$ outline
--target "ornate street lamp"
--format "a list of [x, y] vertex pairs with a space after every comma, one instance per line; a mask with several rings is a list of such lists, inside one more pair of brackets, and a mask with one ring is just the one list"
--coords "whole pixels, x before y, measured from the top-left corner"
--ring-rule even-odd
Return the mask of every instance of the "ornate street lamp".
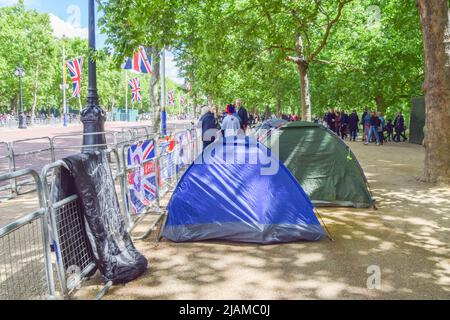
[[24, 114], [23, 105], [22, 83], [22, 79], [25, 75], [25, 71], [22, 67], [20, 63], [16, 68], [15, 73], [15, 75], [19, 78], [20, 94], [20, 107], [19, 120], [19, 124], [18, 128], [22, 129], [26, 129], [27, 128], [27, 124], [26, 117]]
[[99, 105], [99, 98], [97, 92], [96, 65], [94, 60], [95, 46], [95, 13], [94, 0], [89, 0], [89, 76], [87, 103], [86, 108], [81, 111], [81, 121], [83, 124], [83, 130], [84, 134], [83, 139], [83, 146], [82, 153], [91, 153], [101, 149], [106, 149], [106, 139], [104, 133], [104, 123], [106, 119], [105, 113]]

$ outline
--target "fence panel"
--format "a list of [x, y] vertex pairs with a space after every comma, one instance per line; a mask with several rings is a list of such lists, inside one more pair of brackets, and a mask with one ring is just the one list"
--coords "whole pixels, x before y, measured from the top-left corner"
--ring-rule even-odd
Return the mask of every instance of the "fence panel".
[[0, 181], [26, 176], [32, 176], [35, 183], [39, 199], [40, 209], [26, 215], [0, 228], [0, 300], [8, 300], [37, 299], [54, 298], [54, 286], [48, 235], [48, 222], [45, 208], [44, 197], [41, 187], [41, 182], [38, 175], [34, 170], [28, 169], [0, 175]]
[[[11, 156], [9, 144], [5, 142], [0, 142], [0, 174], [13, 172], [12, 156]], [[10, 179], [8, 180], [0, 181], [0, 201], [3, 199], [10, 199], [13, 195], [13, 190], [15, 189], [14, 184], [14, 179]]]
[[145, 216], [150, 213], [162, 214], [159, 205], [159, 185], [157, 182], [159, 174], [158, 170], [159, 164], [157, 153], [158, 149], [154, 138], [137, 142], [129, 145], [125, 145], [122, 150], [122, 160], [124, 172], [122, 178], [122, 194], [128, 220], [128, 230], [132, 231]]
[[[51, 225], [51, 236], [53, 245], [55, 249], [57, 272], [62, 295], [66, 298], [80, 286], [82, 282], [90, 276], [96, 269], [95, 261], [90, 246], [89, 241], [85, 232], [80, 200], [78, 194], [71, 195], [59, 201], [55, 201], [52, 193], [55, 189], [57, 185], [54, 179], [49, 183], [48, 177], [57, 177], [57, 171], [67, 167], [64, 161], [59, 160], [44, 167], [41, 174], [44, 193], [47, 200], [47, 208]], [[116, 186], [116, 193], [121, 188], [122, 170], [119, 161], [119, 157], [116, 149], [108, 149], [107, 151], [112, 173]], [[105, 289], [111, 285], [108, 283]], [[121, 212], [124, 213], [123, 206]]]
[[[29, 168], [34, 170], [39, 173], [45, 165], [54, 161], [55, 161], [55, 157], [51, 139], [48, 137], [39, 137], [37, 138], [24, 139], [12, 141], [10, 144], [12, 164], [12, 170], [16, 171]], [[14, 180], [14, 191], [17, 195], [26, 193], [35, 190], [35, 184], [33, 180], [23, 176]]]
[[159, 139], [158, 149], [159, 169], [159, 195], [161, 199], [167, 192], [172, 190], [175, 186], [177, 182], [176, 165], [177, 161], [176, 156], [177, 154], [175, 148], [175, 140], [173, 136], [166, 136]]
[[41, 175], [43, 188], [47, 202], [47, 207], [51, 228], [51, 237], [56, 257], [56, 267], [61, 293], [64, 298], [68, 298], [70, 293], [81, 285], [81, 283], [95, 268], [95, 264], [92, 252], [89, 246], [88, 239], [83, 227], [84, 222], [81, 213], [81, 209], [79, 197], [75, 194], [56, 202], [54, 200], [52, 194], [56, 185], [54, 178], [50, 184], [47, 178], [50, 176], [55, 177], [61, 168], [67, 168], [66, 164], [61, 159], [51, 164], [46, 165], [42, 171]]

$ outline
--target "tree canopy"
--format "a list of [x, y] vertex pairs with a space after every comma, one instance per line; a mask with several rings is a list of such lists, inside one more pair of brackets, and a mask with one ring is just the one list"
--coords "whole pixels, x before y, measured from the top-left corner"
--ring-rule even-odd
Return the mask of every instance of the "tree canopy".
[[327, 108], [361, 109], [368, 107], [391, 113], [397, 110], [407, 110], [411, 97], [422, 95], [421, 85], [423, 81], [423, 58], [419, 16], [414, 3], [408, 0], [348, 1], [340, 0], [324, 1], [232, 0], [218, 1], [210, 0], [196, 1], [174, 0], [170, 1], [156, 0], [122, 0], [118, 1], [103, 1], [102, 9], [105, 13], [101, 23], [102, 29], [108, 36], [108, 42], [114, 49], [117, 61], [134, 50], [140, 44], [161, 48], [166, 47], [174, 51], [183, 74], [192, 84], [193, 94], [210, 97], [215, 103], [230, 103], [236, 96], [241, 98], [251, 110], [263, 110], [268, 105], [273, 113], [281, 103], [283, 113], [300, 113], [301, 92], [299, 82], [301, 77], [294, 62], [305, 62], [309, 79], [309, 89], [313, 114], [320, 114]]

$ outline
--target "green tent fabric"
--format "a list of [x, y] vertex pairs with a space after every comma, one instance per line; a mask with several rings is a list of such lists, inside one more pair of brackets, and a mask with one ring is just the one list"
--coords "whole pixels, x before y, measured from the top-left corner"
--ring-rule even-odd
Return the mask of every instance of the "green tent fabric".
[[296, 178], [315, 206], [336, 206], [369, 207], [375, 204], [368, 186], [367, 180], [361, 167], [355, 156], [348, 146], [337, 136], [331, 131], [322, 125], [301, 121], [289, 123], [279, 129], [272, 132], [270, 136], [261, 142], [272, 148], [278, 144], [280, 159]]

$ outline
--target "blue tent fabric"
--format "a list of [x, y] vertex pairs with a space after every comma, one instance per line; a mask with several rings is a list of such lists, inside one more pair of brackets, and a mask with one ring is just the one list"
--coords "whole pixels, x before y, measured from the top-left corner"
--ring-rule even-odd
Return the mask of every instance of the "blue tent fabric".
[[[290, 242], [302, 240], [314, 241], [323, 238], [325, 234], [313, 210], [313, 205], [301, 187], [285, 166], [274, 156], [270, 154], [270, 150], [252, 138], [238, 136], [219, 140], [208, 146], [184, 174], [177, 186], [167, 207], [168, 215], [162, 236], [176, 242], [210, 240], [222, 240], [268, 244], [269, 243]], [[262, 174], [263, 170], [274, 164], [277, 169], [273, 174]]]

